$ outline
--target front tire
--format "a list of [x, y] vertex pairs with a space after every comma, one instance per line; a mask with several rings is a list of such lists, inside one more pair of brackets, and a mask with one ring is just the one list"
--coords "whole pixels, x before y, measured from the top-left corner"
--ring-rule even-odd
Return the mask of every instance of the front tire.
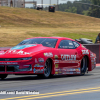
[[45, 62], [44, 73], [45, 74], [40, 74], [36, 75], [39, 77], [48, 78], [51, 76], [51, 70], [52, 64], [50, 60], [49, 59]]
[[3, 79], [4, 79], [9, 75], [7, 74], [0, 74], [0, 78]]
[[87, 58], [88, 57], [84, 56], [81, 62], [81, 75], [85, 75], [85, 71], [86, 72], [88, 66], [87, 62]]
[[45, 64], [44, 70], [44, 74], [43, 75], [45, 78], [49, 78], [51, 75], [51, 63], [49, 59], [48, 59]]

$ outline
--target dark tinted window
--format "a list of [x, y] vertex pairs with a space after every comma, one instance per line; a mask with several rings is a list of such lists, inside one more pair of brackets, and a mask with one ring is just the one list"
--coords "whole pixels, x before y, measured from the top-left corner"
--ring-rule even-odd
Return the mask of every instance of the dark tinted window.
[[17, 45], [31, 44], [42, 44], [43, 46], [50, 47], [54, 48], [58, 39], [54, 39], [46, 38], [36, 38], [32, 39], [28, 39], [24, 40]]
[[60, 43], [58, 48], [67, 49], [74, 49], [75, 47], [72, 41], [68, 40], [62, 40]]

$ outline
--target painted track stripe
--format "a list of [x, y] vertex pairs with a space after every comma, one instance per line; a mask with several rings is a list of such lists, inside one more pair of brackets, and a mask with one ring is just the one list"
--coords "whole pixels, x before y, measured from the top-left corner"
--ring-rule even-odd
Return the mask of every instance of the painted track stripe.
[[35, 95], [22, 96], [18, 97], [14, 97], [10, 98], [0, 99], [1, 100], [11, 100], [18, 99], [16, 100], [23, 98], [34, 97], [35, 98], [41, 96], [49, 95], [53, 95], [56, 94], [54, 95], [58, 94], [62, 94], [63, 93], [64, 94], [76, 92], [79, 92], [84, 91], [82, 92], [87, 91], [94, 91], [99, 90], [100, 92], [100, 87], [96, 87], [94, 88], [81, 89], [75, 90], [65, 91], [57, 92], [47, 93]]
[[[79, 92], [81, 91], [77, 92], [67, 93], [62, 94], [64, 93], [61, 94], [49, 95], [37, 97], [30, 98], [18, 99], [16, 100], [28, 100], [33, 99], [31, 100], [36, 99], [45, 98], [58, 96], [70, 95], [75, 94], [87, 93], [94, 92], [98, 92], [99, 91], [100, 93], [100, 89], [96, 90], [87, 91], [83, 91]], [[5, 100], [6, 100], [6, 99], [5, 98]]]

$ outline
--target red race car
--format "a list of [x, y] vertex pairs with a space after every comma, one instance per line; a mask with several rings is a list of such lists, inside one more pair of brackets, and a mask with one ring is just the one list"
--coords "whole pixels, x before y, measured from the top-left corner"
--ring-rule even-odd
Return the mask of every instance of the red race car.
[[50, 77], [52, 75], [84, 75], [86, 71], [92, 71], [96, 66], [96, 56], [94, 53], [87, 49], [81, 44], [69, 38], [59, 37], [36, 37], [34, 38], [29, 38], [24, 40], [18, 44], [18, 45], [7, 50], [1, 50], [0, 53], [0, 78], [2, 79], [6, 78], [8, 74], [13, 74], [17, 75], [24, 74], [30, 74], [35, 75], [42, 76], [46, 78]]

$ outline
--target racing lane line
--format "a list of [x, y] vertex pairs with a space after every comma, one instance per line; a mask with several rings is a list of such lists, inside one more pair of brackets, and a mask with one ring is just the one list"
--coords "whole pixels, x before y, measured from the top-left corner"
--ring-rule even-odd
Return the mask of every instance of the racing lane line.
[[[27, 98], [21, 99], [16, 99], [19, 100], [26, 100], [33, 99], [31, 100], [35, 99], [46, 98], [50, 97], [61, 96], [74, 94], [87, 93], [94, 92], [98, 92], [99, 91], [100, 93], [100, 89], [96, 90], [86, 91], [79, 92], [67, 93], [62, 94], [50, 95], [37, 97], [29, 98], [25, 99]], [[5, 98], [5, 100], [6, 100], [6, 99]]]
[[[23, 98], [27, 99], [25, 98], [29, 99], [33, 99], [36, 98], [34, 99], [38, 98], [47, 97], [53, 96], [64, 95], [70, 94], [83, 93], [89, 92], [100, 91], [100, 87], [96, 87], [94, 88], [81, 89], [75, 90], [65, 91], [57, 92], [47, 93], [43, 94], [31, 95], [26, 96], [14, 97], [10, 98], [0, 99], [1, 100], [9, 100], [13, 99], [22, 100], [24, 99], [20, 99], [18, 98]], [[29, 97], [33, 97], [35, 98], [27, 98]], [[62, 95], [62, 93], [63, 93], [63, 94]], [[46, 96], [47, 95], [49, 96]], [[41, 97], [39, 97], [39, 96], [40, 96]]]

